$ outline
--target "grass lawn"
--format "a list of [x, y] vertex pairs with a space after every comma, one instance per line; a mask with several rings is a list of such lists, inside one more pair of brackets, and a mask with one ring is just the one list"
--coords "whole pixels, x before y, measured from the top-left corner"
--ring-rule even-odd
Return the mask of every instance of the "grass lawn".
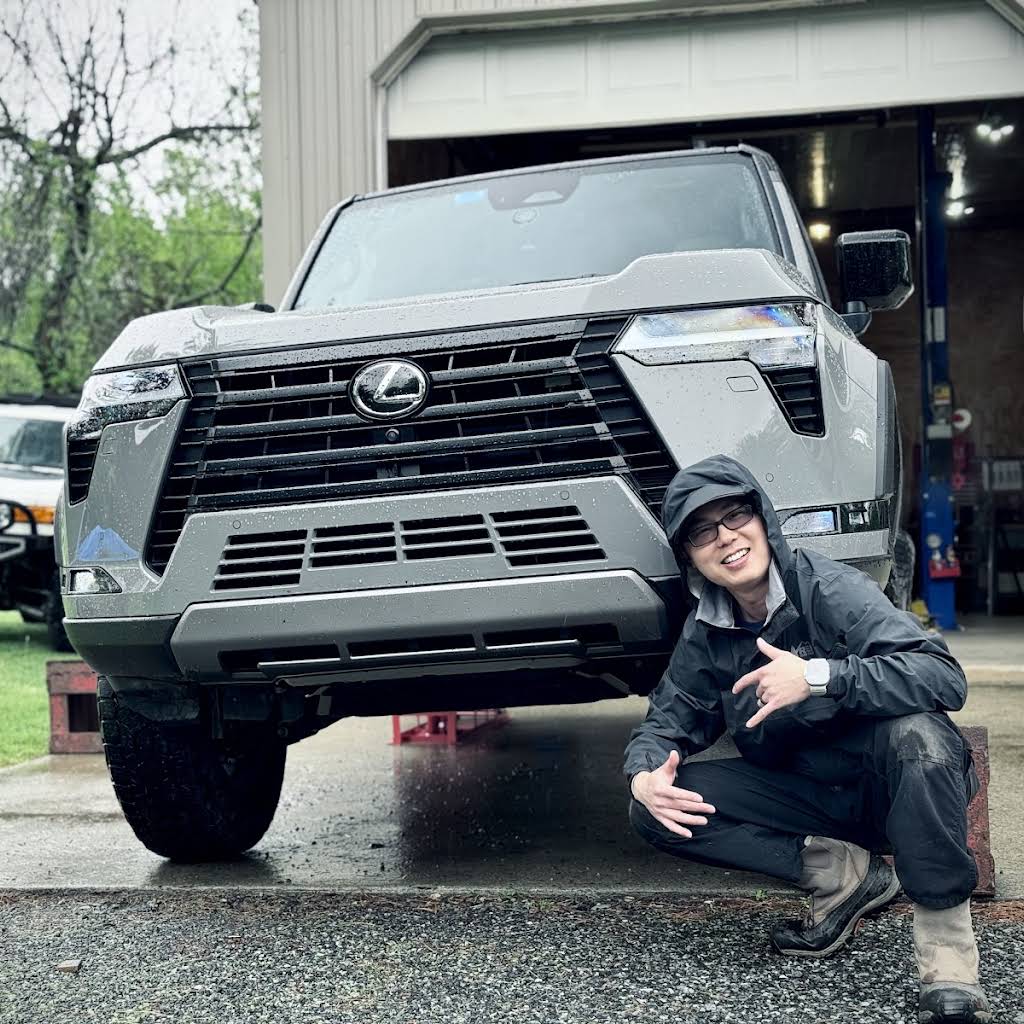
[[73, 658], [77, 656], [56, 654], [47, 646], [45, 626], [23, 623], [18, 612], [0, 612], [0, 767], [39, 756], [47, 752], [49, 739], [49, 716], [45, 677], [45, 662], [54, 658]]

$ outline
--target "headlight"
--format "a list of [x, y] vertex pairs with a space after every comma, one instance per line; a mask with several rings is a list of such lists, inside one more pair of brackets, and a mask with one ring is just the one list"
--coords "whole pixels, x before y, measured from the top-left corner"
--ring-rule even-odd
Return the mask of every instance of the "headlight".
[[646, 366], [693, 361], [745, 358], [766, 369], [787, 366], [811, 366], [815, 365], [816, 313], [814, 303], [790, 303], [753, 306], [687, 310], [658, 314], [645, 314], [636, 316], [616, 346], [614, 351], [626, 354]]
[[77, 439], [98, 435], [104, 426], [113, 423], [164, 415], [186, 394], [176, 365], [168, 365], [92, 375], [86, 381], [76, 415], [69, 423], [68, 436]]
[[14, 516], [12, 507], [6, 503], [0, 502], [0, 532], [5, 530], [14, 522]]

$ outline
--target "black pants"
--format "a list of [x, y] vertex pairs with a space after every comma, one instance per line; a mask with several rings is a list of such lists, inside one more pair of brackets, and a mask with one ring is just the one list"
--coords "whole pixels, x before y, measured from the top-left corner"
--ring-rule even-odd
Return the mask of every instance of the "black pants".
[[761, 872], [795, 883], [801, 878], [804, 838], [810, 834], [848, 841], [873, 851], [893, 854], [896, 871], [907, 897], [926, 907], [943, 910], [967, 899], [977, 883], [977, 868], [966, 841], [966, 807], [979, 786], [966, 742], [944, 713], [924, 713], [888, 719], [865, 720], [825, 746], [802, 749], [783, 771], [768, 769], [739, 758], [686, 763], [677, 771], [676, 786], [698, 793], [716, 808], [705, 826], [689, 826], [694, 838], [686, 839], [667, 830], [636, 799], [630, 802], [630, 821], [644, 840], [673, 855], [715, 865]]

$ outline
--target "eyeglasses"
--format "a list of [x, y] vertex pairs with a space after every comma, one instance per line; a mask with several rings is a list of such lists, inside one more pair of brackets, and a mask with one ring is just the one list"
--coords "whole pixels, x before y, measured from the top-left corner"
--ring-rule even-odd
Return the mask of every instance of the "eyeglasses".
[[703, 522], [687, 532], [687, 540], [692, 547], [700, 547], [708, 545], [717, 539], [719, 525], [724, 525], [727, 529], [734, 530], [740, 528], [751, 521], [755, 514], [753, 506], [748, 503], [739, 506], [731, 510], [722, 518], [712, 522]]

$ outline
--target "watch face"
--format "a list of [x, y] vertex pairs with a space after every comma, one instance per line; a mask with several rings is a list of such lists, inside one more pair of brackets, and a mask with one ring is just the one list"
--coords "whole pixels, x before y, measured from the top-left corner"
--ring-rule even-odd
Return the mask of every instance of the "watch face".
[[826, 660], [822, 659], [813, 659], [809, 662], [805, 672], [805, 678], [809, 685], [818, 688], [826, 686], [829, 680], [830, 674], [829, 666]]

